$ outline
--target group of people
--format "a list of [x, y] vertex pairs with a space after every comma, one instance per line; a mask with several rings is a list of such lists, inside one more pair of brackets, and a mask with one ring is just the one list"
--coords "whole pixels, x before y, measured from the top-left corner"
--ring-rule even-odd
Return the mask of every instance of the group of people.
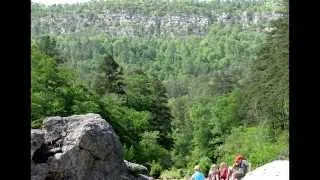
[[[222, 162], [219, 166], [215, 164], [212, 165], [208, 174], [207, 180], [239, 180], [245, 176], [245, 175], [248, 171], [249, 165], [247, 161], [242, 155], [238, 155], [235, 159], [232, 167], [228, 167], [226, 163]], [[205, 180], [205, 177], [201, 171], [199, 165], [198, 165], [194, 167], [195, 173], [193, 174], [191, 179], [194, 180]]]

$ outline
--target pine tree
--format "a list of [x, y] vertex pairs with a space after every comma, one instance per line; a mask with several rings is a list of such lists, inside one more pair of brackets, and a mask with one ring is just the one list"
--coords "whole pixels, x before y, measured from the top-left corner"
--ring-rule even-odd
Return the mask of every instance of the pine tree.
[[124, 87], [123, 79], [122, 77], [123, 73], [122, 68], [113, 58], [111, 55], [106, 55], [108, 56], [105, 56], [98, 70], [98, 74], [95, 79], [93, 84], [94, 88], [98, 94], [103, 95], [106, 93], [115, 93], [121, 95], [125, 94]]
[[171, 149], [173, 145], [173, 141], [171, 137], [171, 122], [173, 117], [171, 114], [170, 108], [167, 106], [168, 100], [165, 87], [163, 85], [160, 80], [155, 80], [153, 81], [153, 85], [155, 92], [155, 101], [151, 108], [151, 119], [150, 123], [152, 131], [159, 131], [159, 137], [158, 141], [160, 145], [167, 149]]

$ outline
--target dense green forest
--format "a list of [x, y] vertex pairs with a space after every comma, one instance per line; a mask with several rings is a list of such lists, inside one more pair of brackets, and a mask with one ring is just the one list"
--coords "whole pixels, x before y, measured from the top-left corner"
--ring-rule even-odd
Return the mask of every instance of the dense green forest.
[[[32, 74], [31, 80], [32, 110], [31, 115], [33, 128], [39, 128], [44, 118], [48, 116], [64, 116], [87, 113], [98, 113], [112, 125], [121, 140], [126, 160], [144, 165], [149, 168], [151, 175], [155, 177], [182, 177], [192, 174], [193, 166], [199, 163], [206, 174], [211, 164], [226, 161], [230, 166], [236, 153], [244, 154], [254, 168], [276, 159], [288, 159], [289, 149], [288, 144], [289, 110], [288, 43], [289, 39], [288, 24], [288, 1], [211, 1], [207, 2], [185, 1], [109, 0], [107, 1], [95, 1], [83, 4], [46, 6], [32, 3], [32, 19], [33, 23], [31, 56]], [[212, 12], [225, 12], [238, 13], [244, 11], [252, 12], [261, 11], [276, 11], [281, 15], [275, 20], [244, 26], [242, 21], [235, 21], [231, 23], [222, 23], [213, 20], [203, 35], [199, 36], [191, 33], [186, 36], [154, 36], [149, 31], [139, 36], [111, 36], [102, 32], [99, 23], [85, 27], [72, 27], [82, 29], [81, 32], [57, 33], [45, 33], [40, 25], [41, 17], [58, 15], [73, 16], [85, 13], [92, 14], [92, 22], [95, 17], [93, 13], [102, 11], [106, 8], [115, 11], [126, 10], [134, 14], [138, 12], [148, 16], [180, 13], [213, 16]]]

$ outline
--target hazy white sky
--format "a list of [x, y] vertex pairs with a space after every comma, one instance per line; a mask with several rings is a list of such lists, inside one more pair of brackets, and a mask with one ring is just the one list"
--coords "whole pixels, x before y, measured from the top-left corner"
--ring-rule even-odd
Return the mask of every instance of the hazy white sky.
[[68, 3], [68, 4], [80, 2], [86, 2], [91, 0], [32, 0], [30, 1], [35, 2], [42, 3], [47, 5], [58, 4], [63, 4]]

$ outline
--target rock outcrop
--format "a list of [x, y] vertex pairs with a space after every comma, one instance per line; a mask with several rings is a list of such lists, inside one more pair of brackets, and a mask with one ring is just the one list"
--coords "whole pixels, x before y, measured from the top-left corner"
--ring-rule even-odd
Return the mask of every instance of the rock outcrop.
[[122, 147], [118, 137], [111, 126], [99, 115], [95, 114], [88, 114], [84, 115], [76, 115], [68, 117], [50, 117], [45, 119], [41, 130], [36, 129], [31, 131], [31, 155], [32, 159], [31, 166], [31, 179], [34, 180], [102, 180], [143, 179], [148, 179], [148, 176], [139, 175], [135, 176], [131, 174], [123, 159]]
[[139, 164], [134, 163], [124, 160], [125, 163], [129, 171], [134, 174], [141, 174], [148, 175], [148, 169], [146, 167]]
[[[191, 35], [200, 36], [205, 36], [208, 32], [212, 24], [216, 23], [229, 24], [238, 23], [245, 27], [258, 24], [265, 24], [271, 20], [277, 19], [281, 14], [269, 10], [259, 11], [236, 11], [232, 12], [227, 10], [221, 11], [219, 7], [212, 8], [209, 4], [206, 8], [198, 9], [195, 3], [193, 10], [178, 9], [172, 10], [177, 4], [173, 4], [163, 5], [162, 10], [157, 9], [156, 5], [145, 4], [152, 9], [144, 10], [138, 5], [129, 4], [124, 6], [120, 3], [116, 3], [112, 5], [107, 3], [97, 4], [93, 2], [88, 5], [62, 6], [58, 8], [54, 6], [41, 9], [37, 4], [32, 5], [31, 22], [32, 36], [36, 36], [48, 34], [55, 35], [63, 34], [82, 33], [107, 34], [112, 37], [121, 37], [125, 36], [134, 37], [148, 36], [165, 37], [187, 36]], [[260, 4], [255, 7], [257, 8], [264, 5]], [[184, 7], [190, 7], [185, 4]], [[92, 5], [92, 8], [87, 7]]]
[[95, 33], [106, 33], [112, 37], [129, 36], [140, 36], [145, 35], [165, 37], [184, 36], [193, 35], [202, 36], [206, 35], [211, 24], [217, 22], [227, 24], [239, 22], [244, 26], [248, 26], [252, 24], [257, 24], [261, 22], [266, 22], [277, 18], [279, 14], [271, 13], [257, 13], [249, 14], [245, 12], [238, 15], [234, 15], [227, 13], [217, 14], [214, 18], [196, 14], [183, 14], [175, 15], [153, 16], [149, 17], [141, 14], [130, 14], [127, 12], [118, 13], [106, 11], [107, 12], [97, 12], [92, 18], [85, 14], [82, 16], [59, 14], [48, 16], [42, 16], [39, 21], [32, 20], [32, 33], [38, 32], [42, 34], [52, 34], [75, 33], [86, 31], [86, 27], [95, 27]]
[[269, 163], [257, 168], [254, 170], [248, 173], [242, 180], [289, 180], [289, 161], [285, 160], [277, 160], [270, 163]]

